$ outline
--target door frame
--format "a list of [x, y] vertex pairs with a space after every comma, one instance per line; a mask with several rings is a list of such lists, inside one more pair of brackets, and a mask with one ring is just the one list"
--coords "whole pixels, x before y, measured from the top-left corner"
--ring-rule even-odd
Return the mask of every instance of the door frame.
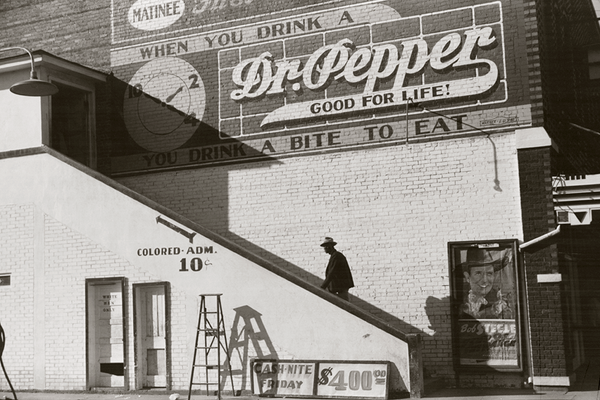
[[159, 281], [155, 282], [149, 282], [134, 284], [132, 285], [133, 309], [133, 330], [134, 350], [135, 376], [135, 389], [139, 390], [144, 388], [144, 383], [142, 377], [142, 362], [143, 356], [141, 352], [143, 349], [140, 324], [143, 318], [139, 314], [140, 310], [139, 295], [141, 289], [154, 287], [163, 287], [165, 296], [165, 340], [166, 376], [166, 390], [172, 390], [171, 375], [171, 314], [170, 310], [171, 306], [170, 297], [170, 283], [166, 281]]
[[128, 368], [127, 357], [128, 340], [127, 311], [127, 294], [126, 290], [127, 286], [125, 277], [108, 277], [106, 278], [89, 278], [85, 280], [85, 299], [86, 337], [86, 387], [89, 390], [96, 386], [91, 385], [90, 367], [91, 369], [90, 358], [92, 351], [90, 341], [93, 335], [90, 329], [90, 306], [95, 302], [95, 298], [91, 293], [90, 288], [97, 285], [120, 284], [122, 296], [122, 315], [123, 337], [123, 352], [124, 390], [129, 390]]

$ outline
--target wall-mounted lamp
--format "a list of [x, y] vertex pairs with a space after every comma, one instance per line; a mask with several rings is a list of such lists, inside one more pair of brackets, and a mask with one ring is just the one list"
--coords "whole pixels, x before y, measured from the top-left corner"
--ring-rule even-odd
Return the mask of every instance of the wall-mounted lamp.
[[58, 93], [58, 88], [52, 83], [38, 79], [34, 66], [34, 59], [32, 53], [28, 50], [22, 47], [9, 47], [5, 48], [1, 48], [0, 51], [13, 50], [23, 50], [29, 54], [31, 66], [30, 79], [13, 84], [9, 90], [17, 95], [30, 96], [49, 96]]

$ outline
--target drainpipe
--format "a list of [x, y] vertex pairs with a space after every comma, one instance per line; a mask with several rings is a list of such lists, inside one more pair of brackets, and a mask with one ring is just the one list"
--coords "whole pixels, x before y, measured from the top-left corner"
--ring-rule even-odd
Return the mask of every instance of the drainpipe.
[[519, 246], [520, 250], [527, 251], [528, 248], [534, 245], [542, 242], [560, 233], [561, 226], [559, 224], [558, 227], [552, 231], [531, 240], [522, 244]]

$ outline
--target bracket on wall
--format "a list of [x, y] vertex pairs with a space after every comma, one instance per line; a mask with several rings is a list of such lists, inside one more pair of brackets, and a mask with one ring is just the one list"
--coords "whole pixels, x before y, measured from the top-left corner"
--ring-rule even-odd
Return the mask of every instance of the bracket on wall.
[[186, 237], [187, 237], [191, 244], [192, 242], [193, 244], [193, 237], [194, 237], [196, 233], [194, 232], [188, 232], [185, 230], [179, 227], [164, 219], [159, 215], [156, 219], [157, 223], [160, 223], [170, 228]]

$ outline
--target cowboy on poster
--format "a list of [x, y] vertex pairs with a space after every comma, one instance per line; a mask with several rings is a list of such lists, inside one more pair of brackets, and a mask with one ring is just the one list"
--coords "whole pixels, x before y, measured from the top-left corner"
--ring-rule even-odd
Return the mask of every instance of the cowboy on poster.
[[452, 297], [455, 313], [455, 342], [458, 354], [458, 361], [461, 366], [486, 366], [498, 368], [520, 368], [518, 309], [518, 287], [516, 277], [515, 250], [513, 241], [506, 242], [476, 243], [450, 246], [453, 287]]

